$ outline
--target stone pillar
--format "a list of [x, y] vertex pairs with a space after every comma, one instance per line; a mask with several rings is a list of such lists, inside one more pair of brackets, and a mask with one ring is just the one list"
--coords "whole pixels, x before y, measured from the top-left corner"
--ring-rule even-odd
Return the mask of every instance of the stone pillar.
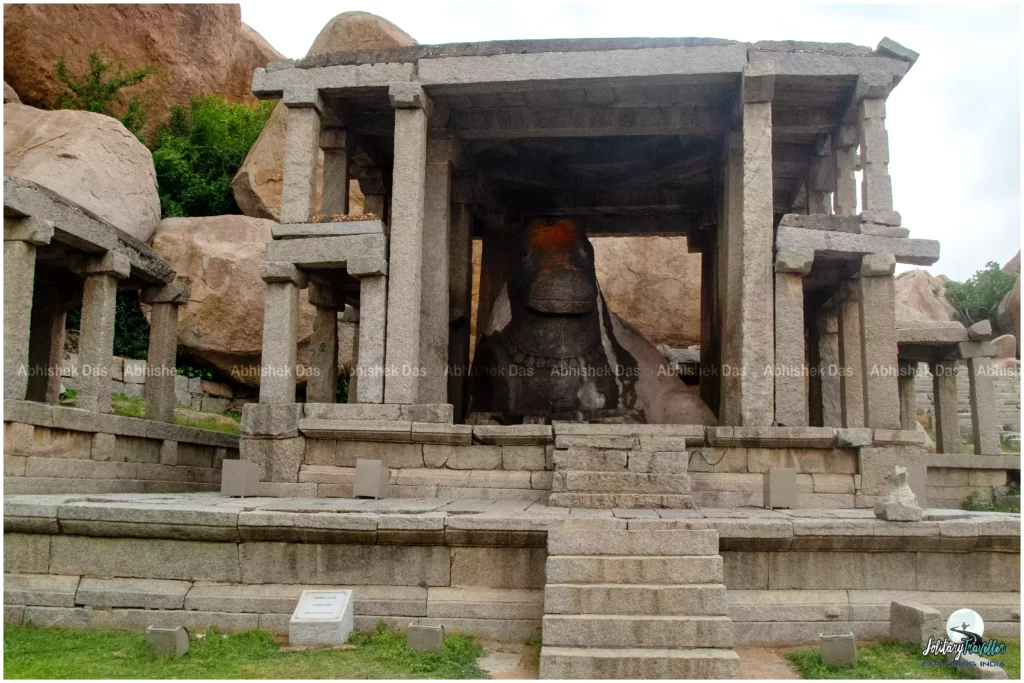
[[718, 260], [718, 247], [715, 234], [709, 230], [704, 233], [701, 248], [701, 333], [699, 391], [701, 398], [717, 415], [720, 399], [720, 381], [714, 370], [720, 366], [720, 348], [719, 344], [720, 316], [718, 305], [718, 282], [715, 271]]
[[428, 141], [425, 171], [422, 255], [423, 265], [421, 279], [420, 332], [419, 364], [425, 371], [418, 381], [418, 403], [448, 403], [449, 300], [449, 263], [451, 211], [451, 175], [459, 143], [450, 137], [432, 137]]
[[900, 413], [898, 387], [897, 345], [895, 319], [895, 290], [893, 274], [895, 269], [895, 257], [891, 254], [870, 254], [862, 257], [859, 282], [860, 290], [861, 352], [864, 379], [863, 389], [864, 397], [865, 426], [875, 429], [900, 429]]
[[835, 163], [832, 157], [833, 149], [830, 135], [826, 133], [818, 136], [815, 143], [815, 155], [811, 160], [807, 185], [808, 189], [808, 214], [833, 214], [832, 196], [835, 185]]
[[747, 64], [742, 81], [743, 139], [743, 159], [740, 254], [736, 263], [730, 254], [729, 276], [739, 278], [741, 296], [738, 326], [739, 331], [740, 403], [740, 425], [745, 426], [770, 426], [774, 419], [774, 376], [770, 371], [774, 361], [774, 333], [772, 285], [772, 259], [774, 235], [774, 222], [771, 103], [774, 92], [774, 73], [770, 64]]
[[451, 207], [451, 231], [449, 236], [449, 344], [447, 361], [449, 369], [447, 393], [449, 402], [452, 406], [455, 423], [463, 422], [468, 402], [472, 292], [472, 230], [473, 218], [469, 205], [453, 203]]
[[933, 398], [935, 419], [936, 453], [962, 454], [962, 439], [960, 433], [958, 411], [956, 361], [948, 361], [931, 364], [931, 371], [933, 375]]
[[54, 226], [51, 222], [28, 217], [22, 218], [4, 218], [4, 399], [21, 400], [25, 398], [28, 384], [29, 349], [36, 256], [37, 246], [49, 244], [52, 238]]
[[741, 87], [742, 134], [728, 136], [725, 181], [725, 226], [720, 263], [724, 268], [722, 338], [722, 386], [719, 422], [724, 425], [769, 426], [774, 420], [774, 332], [772, 284], [773, 223], [771, 102], [774, 92], [774, 75], [769, 64], [755, 64], [746, 66]]
[[978, 357], [967, 359], [967, 368], [969, 375], [970, 399], [974, 448], [975, 454], [1000, 455], [1000, 431], [997, 419], [993, 381], [991, 374], [990, 358]]
[[55, 290], [36, 291], [32, 306], [29, 357], [29, 373], [26, 399], [53, 404], [59, 403], [61, 378], [60, 371], [63, 362], [63, 349], [65, 337], [66, 313], [65, 299]]
[[842, 427], [842, 405], [841, 396], [838, 315], [833, 311], [824, 311], [818, 318], [818, 368], [820, 384], [821, 410], [822, 427]]
[[893, 211], [893, 201], [891, 181], [888, 171], [889, 153], [887, 134], [885, 127], [885, 97], [866, 97], [860, 100], [858, 107], [859, 134], [861, 154], [860, 158], [862, 173], [862, 215], [865, 220], [886, 225], [900, 225], [900, 216]]
[[334, 128], [322, 130], [320, 138], [320, 147], [324, 156], [323, 166], [322, 203], [321, 213], [324, 219], [335, 215], [346, 215], [349, 211], [349, 164], [352, 136], [347, 130]]
[[287, 128], [285, 141], [280, 219], [280, 223], [307, 223], [313, 221], [317, 213], [316, 194], [318, 175], [317, 170], [319, 153], [321, 118], [323, 103], [316, 89], [311, 87], [285, 88], [283, 102], [287, 108]]
[[306, 275], [291, 263], [273, 262], [262, 262], [261, 267], [261, 277], [266, 284], [261, 364], [261, 376], [259, 402], [266, 404], [287, 404], [296, 402], [296, 382], [297, 342], [299, 311], [299, 290], [307, 286], [308, 282]]
[[347, 403], [357, 403], [359, 373], [357, 368], [359, 356], [359, 309], [350, 305], [346, 305], [341, 315], [341, 322], [352, 324], [352, 342], [350, 371], [348, 381], [348, 388]]
[[141, 301], [151, 305], [150, 336], [149, 340], [145, 397], [146, 397], [146, 418], [165, 422], [173, 422], [175, 402], [176, 357], [178, 328], [178, 307], [187, 303], [190, 296], [190, 287], [180, 281], [165, 285], [143, 289]]
[[306, 400], [310, 403], [335, 403], [338, 373], [338, 310], [344, 307], [343, 302], [336, 300], [330, 288], [311, 282], [308, 291], [310, 303], [316, 307], [312, 336], [310, 343], [311, 355], [310, 360], [311, 372], [307, 381]]
[[855, 174], [858, 164], [857, 146], [859, 138], [857, 126], [853, 125], [841, 124], [833, 136], [835, 172], [835, 182], [834, 211], [836, 215], [848, 216], [857, 214], [857, 190]]
[[901, 426], [903, 430], [912, 431], [917, 429], [916, 375], [917, 362], [899, 362], [899, 375], [898, 384], [901, 413]]
[[864, 377], [862, 361], [861, 334], [859, 298], [859, 288], [848, 283], [844, 283], [838, 319], [839, 333], [839, 359], [842, 372], [840, 376], [840, 392], [842, 425], [847, 428], [864, 427]]
[[[386, 355], [387, 381], [385, 385], [385, 401], [392, 404], [412, 404], [418, 402], [418, 374], [420, 370], [421, 297], [427, 121], [429, 100], [419, 85], [408, 83], [392, 84], [389, 92], [395, 111], [394, 163], [391, 209], [389, 277], [388, 289]], [[365, 322], [366, 311], [361, 310], [361, 319]]]
[[367, 276], [360, 279], [360, 296], [357, 361], [356, 373], [358, 378], [356, 401], [360, 403], [383, 403], [385, 396], [385, 386], [393, 380], [390, 376], [385, 379], [385, 343], [388, 306], [388, 276]]
[[80, 379], [76, 407], [97, 412], [111, 412], [110, 368], [113, 356], [114, 323], [118, 280], [127, 278], [130, 274], [130, 261], [127, 255], [115, 252], [108, 252], [102, 257], [79, 257], [71, 263], [71, 270], [85, 278], [81, 316], [81, 327], [79, 341]]
[[359, 180], [360, 188], [364, 196], [364, 214], [373, 214], [389, 225], [390, 217], [387, 213], [387, 185], [385, 181], [384, 172], [380, 169], [363, 169]]
[[788, 426], [808, 426], [807, 401], [807, 389], [805, 371], [805, 341], [803, 277], [809, 273], [813, 264], [814, 252], [791, 252], [781, 251], [776, 255], [774, 300], [775, 348], [774, 366], [776, 375], [774, 384], [775, 400], [775, 425]]

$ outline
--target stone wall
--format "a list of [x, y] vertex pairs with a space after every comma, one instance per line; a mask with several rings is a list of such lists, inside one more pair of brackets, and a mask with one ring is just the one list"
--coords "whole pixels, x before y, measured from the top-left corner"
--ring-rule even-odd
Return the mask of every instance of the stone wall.
[[118, 492], [155, 493], [220, 490], [221, 464], [225, 458], [238, 458], [238, 436], [154, 421], [28, 402], [6, 401], [4, 413], [4, 494], [112, 493]]

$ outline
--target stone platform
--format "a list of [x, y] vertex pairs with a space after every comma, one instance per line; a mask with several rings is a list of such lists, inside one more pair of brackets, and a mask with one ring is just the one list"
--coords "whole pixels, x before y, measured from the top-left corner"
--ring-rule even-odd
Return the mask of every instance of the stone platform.
[[766, 510], [758, 508], [675, 510], [557, 508], [526, 500], [421, 499], [227, 498], [215, 493], [5, 496], [5, 622], [138, 629], [151, 625], [287, 631], [288, 618], [303, 587], [335, 586], [355, 589], [356, 628], [370, 628], [380, 620], [402, 630], [411, 622], [437, 624], [492, 640], [523, 641], [533, 634], [543, 617], [549, 530], [567, 524], [597, 536], [609, 530], [714, 529], [717, 533], [727, 599], [726, 614], [733, 620], [735, 645], [809, 643], [821, 633], [853, 631], [861, 638], [887, 637], [889, 602], [907, 599], [937, 608], [945, 615], [962, 606], [979, 610], [991, 635], [1018, 636], [1020, 608], [1020, 515], [930, 509], [922, 523], [885, 523], [863, 509]]

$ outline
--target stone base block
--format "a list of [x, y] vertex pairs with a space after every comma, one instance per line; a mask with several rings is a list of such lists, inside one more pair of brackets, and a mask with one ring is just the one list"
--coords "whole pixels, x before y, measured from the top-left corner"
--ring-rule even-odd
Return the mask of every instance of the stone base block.
[[692, 509], [694, 505], [691, 496], [687, 495], [655, 494], [622, 494], [604, 493], [560, 492], [551, 494], [548, 500], [549, 506], [556, 507], [610, 509], [612, 508], [651, 509]]
[[637, 616], [607, 615], [549, 615], [543, 618], [543, 642], [545, 646], [592, 647], [601, 648], [616, 647], [687, 648], [696, 647], [727, 648], [733, 645], [732, 622], [727, 617], [705, 616]]
[[639, 648], [582, 648], [545, 646], [542, 650], [540, 661], [540, 679], [669, 679], [682, 680], [705, 679], [734, 679], [739, 677], [739, 657], [733, 650], [707, 648], [674, 650]]
[[680, 585], [603, 585], [547, 584], [544, 593], [544, 608], [548, 614], [633, 614], [694, 616], [699, 615], [721, 616], [726, 614], [726, 588], [722, 584]]
[[575, 556], [552, 556], [547, 559], [546, 574], [548, 583], [603, 584], [637, 583], [654, 584], [674, 584], [679, 582], [679, 577], [685, 577], [689, 584], [723, 583], [723, 561], [720, 555], [709, 556], [677, 557], [643, 557], [617, 556], [597, 557]]

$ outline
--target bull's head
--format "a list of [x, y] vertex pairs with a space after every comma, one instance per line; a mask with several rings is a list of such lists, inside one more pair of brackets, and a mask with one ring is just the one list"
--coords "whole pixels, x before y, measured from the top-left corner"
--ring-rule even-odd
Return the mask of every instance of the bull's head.
[[553, 315], [581, 315], [593, 312], [596, 306], [597, 288], [593, 248], [586, 236], [569, 220], [535, 219], [529, 223], [524, 232], [522, 257], [518, 269], [514, 269], [514, 291], [511, 298], [518, 298], [526, 308], [535, 313]]

